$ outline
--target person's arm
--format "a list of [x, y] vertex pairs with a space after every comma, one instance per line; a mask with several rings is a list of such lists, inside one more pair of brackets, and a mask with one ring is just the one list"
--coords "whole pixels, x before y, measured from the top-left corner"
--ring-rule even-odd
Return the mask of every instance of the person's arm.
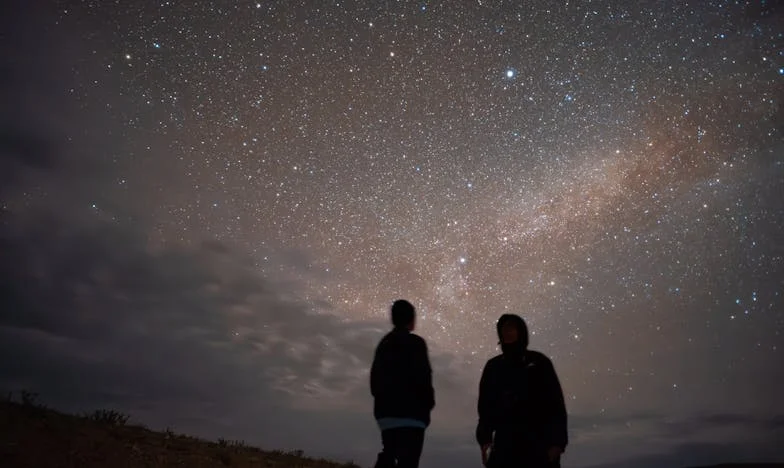
[[372, 397], [377, 397], [379, 392], [380, 384], [380, 374], [381, 374], [379, 353], [380, 349], [380, 344], [376, 349], [373, 361], [370, 372], [370, 388]]
[[418, 376], [420, 396], [425, 407], [431, 410], [435, 407], [434, 389], [432, 381], [432, 368], [429, 359], [429, 353], [425, 340], [420, 338], [417, 341], [415, 361], [418, 365]]
[[495, 426], [493, 405], [494, 403], [491, 389], [492, 383], [492, 367], [489, 360], [483, 370], [480, 380], [478, 402], [477, 406], [478, 414], [478, 422], [476, 430], [476, 439], [479, 444], [484, 447], [492, 443]]
[[425, 363], [427, 379], [426, 382], [426, 389], [428, 396], [429, 408], [432, 410], [435, 406], [435, 393], [433, 385], [432, 376], [432, 368], [430, 363], [428, 349], [425, 343]]
[[545, 368], [545, 388], [548, 404], [548, 424], [547, 431], [549, 446], [560, 448], [562, 452], [566, 447], [568, 443], [567, 416], [563, 391], [552, 362], [548, 359]]

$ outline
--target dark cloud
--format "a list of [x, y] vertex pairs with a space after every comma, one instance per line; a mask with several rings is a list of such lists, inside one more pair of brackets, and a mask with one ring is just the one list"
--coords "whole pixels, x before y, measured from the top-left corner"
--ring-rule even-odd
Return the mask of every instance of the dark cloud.
[[[48, 14], [41, 4], [24, 5], [20, 2], [12, 1], [3, 4], [0, 22], [6, 38], [0, 46], [0, 98], [4, 104], [0, 110], [0, 166], [2, 173], [0, 180], [9, 183], [25, 168], [51, 169], [59, 162], [54, 150], [63, 136], [61, 131], [67, 106], [62, 88], [68, 85], [71, 77], [66, 73], [60, 73], [68, 70], [69, 54], [63, 40], [59, 41], [60, 54], [47, 60], [39, 59], [46, 56], [48, 30], [45, 25]], [[38, 14], [43, 22], [30, 21]]]
[[582, 462], [581, 466], [626, 467], [681, 467], [736, 462], [755, 462], [775, 460], [780, 451], [780, 441], [784, 435], [781, 415], [770, 414], [731, 413], [679, 414], [674, 411], [670, 413], [642, 413], [622, 415], [577, 415], [571, 417], [572, 437], [572, 448], [567, 454], [570, 465], [585, 460], [605, 460], [600, 466]]
[[[5, 353], [19, 357], [13, 361], [4, 360], [2, 374], [4, 385], [23, 383], [49, 393], [44, 397], [64, 401], [75, 398], [84, 402], [102, 394], [104, 404], [128, 408], [154, 399], [180, 402], [231, 401], [236, 405], [255, 403], [270, 412], [281, 403], [329, 392], [343, 394], [364, 383], [365, 364], [372, 351], [372, 343], [378, 334], [327, 316], [307, 312], [305, 304], [281, 300], [273, 286], [252, 274], [241, 262], [233, 262], [228, 252], [211, 249], [170, 249], [154, 252], [144, 245], [143, 238], [106, 226], [73, 228], [55, 217], [36, 217], [25, 219], [17, 218], [2, 232], [1, 247], [6, 259], [1, 266], [3, 308], [0, 315]], [[324, 399], [326, 405], [336, 400]]]
[[764, 434], [784, 433], [784, 415], [756, 415], [736, 413], [716, 413], [695, 416], [679, 421], [669, 422], [665, 425], [670, 429], [669, 432], [679, 434], [685, 436], [707, 430], [719, 428], [734, 428], [741, 431], [754, 432], [758, 431]]
[[569, 419], [573, 428], [578, 434], [586, 435], [596, 428], [624, 427], [629, 428], [643, 425], [661, 437], [670, 434], [679, 438], [690, 437], [708, 430], [726, 428], [741, 429], [748, 432], [759, 431], [767, 432], [784, 430], [784, 415], [778, 414], [749, 413], [729, 412], [721, 413], [683, 414], [673, 413], [640, 412], [626, 414], [602, 415], [590, 415], [582, 414], [574, 415]]
[[[205, 435], [251, 439], [265, 445], [291, 446], [299, 443], [321, 452], [372, 454], [377, 439], [370, 413], [371, 405], [367, 389], [367, 370], [375, 344], [387, 325], [342, 321], [294, 298], [292, 291], [282, 291], [271, 280], [261, 278], [241, 255], [213, 241], [193, 248], [171, 247], [161, 249], [148, 246], [139, 233], [98, 222], [75, 226], [58, 216], [40, 214], [25, 216], [7, 216], [0, 234], [0, 247], [6, 260], [0, 266], [0, 331], [2, 354], [16, 358], [0, 363], [0, 386], [11, 390], [27, 389], [42, 391], [44, 400], [76, 411], [104, 406], [132, 412], [139, 420], [160, 426], [171, 425]], [[450, 357], [434, 353], [438, 389], [451, 394], [465, 389]], [[344, 428], [340, 431], [329, 430], [336, 424]], [[441, 400], [448, 408], [450, 396]]]
[[[743, 463], [745, 467], [767, 466], [774, 467], [781, 466], [780, 463], [773, 464], [780, 459], [780, 449], [776, 446], [769, 444], [762, 444], [754, 442], [740, 444], [732, 443], [707, 443], [679, 444], [673, 449], [664, 451], [660, 453], [644, 455], [599, 465], [592, 465], [588, 468], [653, 468], [672, 467], [676, 468], [722, 466], [730, 467]], [[764, 463], [771, 463], [771, 465], [764, 465]]]
[[50, 143], [35, 136], [14, 131], [4, 130], [0, 135], [0, 153], [3, 157], [16, 159], [23, 164], [38, 168], [49, 167], [54, 163], [55, 159], [51, 151]]
[[[65, 409], [84, 410], [105, 407], [131, 412], [137, 420], [159, 427], [171, 426], [204, 436], [246, 439], [266, 447], [301, 448], [325, 455], [371, 459], [379, 443], [370, 413], [371, 403], [367, 390], [367, 371], [373, 348], [387, 324], [347, 321], [315, 308], [268, 278], [261, 277], [246, 256], [224, 244], [209, 241], [192, 247], [152, 245], [136, 230], [96, 221], [75, 224], [52, 212], [21, 215], [6, 214], [0, 234], [0, 250], [6, 260], [0, 266], [0, 352], [17, 358], [0, 362], [0, 387], [10, 390], [29, 389], [41, 391], [44, 400]], [[769, 453], [782, 435], [782, 417], [728, 413], [678, 417], [654, 412], [619, 415], [575, 414], [571, 416], [573, 447], [568, 458], [576, 462], [587, 452], [595, 459], [622, 460], [617, 466], [660, 466], [668, 460], [720, 461], [722, 454], [738, 456], [754, 446], [757, 453]], [[473, 432], [477, 365], [434, 350], [433, 354], [438, 404], [423, 460], [438, 464], [449, 462], [451, 466], [471, 466], [476, 454]], [[724, 451], [689, 457], [713, 449], [710, 440], [725, 440]], [[668, 447], [688, 440], [695, 442], [671, 454]], [[625, 448], [613, 448], [619, 440], [627, 440]], [[659, 453], [637, 459], [635, 453]]]

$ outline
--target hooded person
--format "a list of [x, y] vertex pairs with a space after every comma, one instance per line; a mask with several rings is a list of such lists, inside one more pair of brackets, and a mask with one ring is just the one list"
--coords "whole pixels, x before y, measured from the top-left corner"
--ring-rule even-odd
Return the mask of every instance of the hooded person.
[[551, 361], [544, 354], [528, 349], [529, 338], [527, 325], [519, 315], [505, 314], [499, 318], [496, 328], [502, 353], [492, 358], [485, 364], [479, 384], [478, 412], [479, 418], [475, 436], [481, 448], [483, 464], [489, 468], [560, 468], [560, 457], [568, 443], [566, 409], [561, 385]]

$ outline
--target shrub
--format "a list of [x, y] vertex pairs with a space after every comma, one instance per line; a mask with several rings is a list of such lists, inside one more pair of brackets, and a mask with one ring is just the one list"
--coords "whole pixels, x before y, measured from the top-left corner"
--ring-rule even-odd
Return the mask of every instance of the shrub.
[[97, 410], [89, 415], [88, 419], [98, 422], [116, 426], [122, 426], [126, 424], [130, 416], [114, 410]]

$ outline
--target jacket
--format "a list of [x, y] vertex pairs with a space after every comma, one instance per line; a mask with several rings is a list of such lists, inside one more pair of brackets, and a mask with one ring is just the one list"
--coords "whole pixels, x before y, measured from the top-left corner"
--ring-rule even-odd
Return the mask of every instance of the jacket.
[[384, 418], [409, 418], [421, 421], [429, 426], [431, 410], [435, 407], [434, 392], [432, 384], [432, 371], [429, 360], [427, 347], [424, 339], [404, 329], [394, 329], [382, 338], [376, 349], [370, 375], [371, 394], [374, 398], [374, 416], [377, 420]]
[[565, 449], [568, 442], [566, 409], [561, 386], [551, 361], [541, 353], [525, 349], [521, 354], [499, 355], [489, 360], [484, 367], [480, 381], [478, 407], [479, 420], [476, 431], [477, 442], [481, 445], [493, 442], [494, 452], [541, 453], [553, 445]]

